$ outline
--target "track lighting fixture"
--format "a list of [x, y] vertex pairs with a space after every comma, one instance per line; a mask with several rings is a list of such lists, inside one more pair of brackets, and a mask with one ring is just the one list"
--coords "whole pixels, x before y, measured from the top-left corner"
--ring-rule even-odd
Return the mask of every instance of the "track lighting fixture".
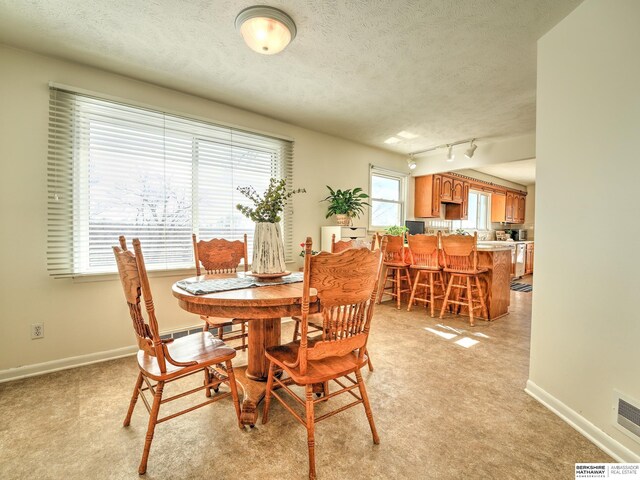
[[448, 145], [448, 148], [447, 161], [450, 162], [454, 161], [455, 157], [455, 156], [453, 153], [453, 145]]
[[468, 149], [466, 150], [465, 155], [468, 159], [471, 159], [472, 158], [474, 154], [476, 149], [477, 149], [477, 145], [475, 145], [475, 139], [472, 139], [470, 143], [470, 145]]
[[409, 158], [407, 158], [407, 163], [410, 170], [414, 170], [415, 169], [417, 165], [412, 155], [411, 154]]

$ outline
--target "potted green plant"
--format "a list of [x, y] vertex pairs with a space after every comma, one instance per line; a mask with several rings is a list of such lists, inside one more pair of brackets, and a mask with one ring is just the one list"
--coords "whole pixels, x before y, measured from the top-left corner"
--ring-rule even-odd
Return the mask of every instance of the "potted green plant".
[[395, 236], [401, 236], [405, 234], [408, 230], [409, 229], [405, 226], [398, 226], [394, 225], [389, 227], [385, 229], [385, 234]]
[[252, 186], [244, 187], [238, 187], [237, 190], [254, 203], [253, 207], [240, 204], [236, 206], [239, 211], [248, 218], [255, 222], [255, 227], [252, 262], [252, 273], [260, 275], [282, 274], [286, 269], [284, 247], [279, 223], [287, 200], [297, 193], [305, 193], [306, 189], [287, 189], [286, 184], [286, 179], [271, 178], [268, 187], [263, 196], [259, 195]]
[[327, 187], [330, 193], [323, 201], [328, 201], [329, 205], [326, 217], [335, 216], [337, 225], [349, 226], [352, 222], [352, 219], [359, 216], [364, 213], [364, 206], [371, 206], [364, 200], [370, 197], [358, 187], [353, 189], [341, 190], [339, 189], [335, 190], [328, 186]]

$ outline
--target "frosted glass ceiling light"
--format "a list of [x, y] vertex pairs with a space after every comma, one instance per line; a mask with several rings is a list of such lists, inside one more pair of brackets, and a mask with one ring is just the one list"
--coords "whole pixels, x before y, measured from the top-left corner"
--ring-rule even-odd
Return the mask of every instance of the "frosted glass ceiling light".
[[281, 10], [272, 7], [260, 5], [247, 8], [241, 11], [236, 18], [235, 25], [240, 32], [245, 42], [250, 48], [256, 52], [267, 55], [272, 55], [281, 52], [295, 38], [297, 31], [296, 26], [291, 17]]
[[449, 145], [448, 148], [448, 150], [447, 161], [450, 162], [454, 161], [455, 157], [455, 156], [453, 153], [453, 145]]
[[472, 158], [474, 154], [476, 149], [477, 149], [477, 145], [474, 144], [475, 140], [474, 138], [470, 143], [470, 145], [468, 149], [466, 150], [465, 155], [466, 157], [470, 159]]

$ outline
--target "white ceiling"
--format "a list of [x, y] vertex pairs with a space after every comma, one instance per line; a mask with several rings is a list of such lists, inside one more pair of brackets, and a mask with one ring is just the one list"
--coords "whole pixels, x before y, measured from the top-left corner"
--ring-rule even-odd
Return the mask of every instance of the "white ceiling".
[[[275, 0], [268, 3], [289, 13], [298, 26], [298, 36], [282, 54], [264, 57], [248, 49], [233, 24], [238, 12], [254, 2], [243, 0], [165, 0], [143, 1], [119, 0], [100, 1], [76, 0], [0, 0], [0, 42], [83, 63], [232, 105], [313, 129], [404, 153], [472, 137], [503, 137], [534, 131], [535, 127], [536, 41], [579, 4], [582, 0], [366, 0], [334, 1]], [[403, 129], [420, 136], [394, 145], [384, 145], [383, 141]]]
[[490, 165], [474, 168], [474, 170], [490, 175], [523, 185], [530, 185], [535, 183], [536, 173], [536, 159], [530, 159], [526, 160], [516, 161], [500, 164]]

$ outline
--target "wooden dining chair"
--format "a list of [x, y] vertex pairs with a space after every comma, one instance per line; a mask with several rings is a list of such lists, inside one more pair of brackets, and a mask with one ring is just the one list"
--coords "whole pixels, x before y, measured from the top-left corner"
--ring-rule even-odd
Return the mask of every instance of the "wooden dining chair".
[[[411, 255], [411, 262], [410, 269], [415, 271], [415, 276], [407, 310], [410, 311], [415, 302], [422, 302], [430, 306], [430, 316], [435, 317], [435, 299], [443, 299], [445, 286], [442, 270], [440, 263], [440, 234], [436, 235], [428, 235], [420, 234], [418, 235], [408, 235], [408, 244]], [[424, 297], [417, 296], [419, 286], [424, 292]], [[439, 288], [440, 293], [436, 294], [436, 288]]]
[[[262, 422], [267, 423], [272, 395], [307, 429], [309, 460], [309, 479], [315, 479], [315, 424], [353, 406], [363, 404], [375, 444], [379, 441], [369, 401], [360, 370], [367, 363], [366, 350], [384, 249], [372, 251], [368, 249], [350, 249], [338, 254], [321, 253], [315, 256], [311, 255], [312, 240], [306, 239], [302, 307], [301, 340], [283, 345], [268, 347], [265, 353], [270, 364]], [[308, 338], [308, 325], [311, 289], [317, 290], [317, 297], [322, 305], [323, 329], [321, 336], [313, 339]], [[349, 393], [356, 400], [320, 416], [315, 416], [315, 404], [344, 393]], [[341, 388], [321, 398], [313, 399], [314, 385], [324, 384], [326, 394], [330, 380], [334, 382]], [[304, 407], [304, 414], [300, 415], [280, 395], [286, 391], [296, 402]], [[288, 387], [292, 384], [305, 387], [305, 395], [303, 399]], [[286, 378], [279, 379], [276, 373], [281, 370], [286, 374]]]
[[[474, 236], [462, 235], [451, 235], [441, 237], [443, 269], [449, 276], [447, 287], [439, 317], [442, 318], [447, 307], [451, 304], [467, 307], [470, 326], [474, 326], [474, 310], [480, 309], [485, 319], [488, 318], [483, 288], [479, 276], [488, 270], [478, 266], [477, 237], [477, 231]], [[453, 288], [460, 294], [453, 296], [457, 299], [452, 299]]]
[[[398, 310], [401, 306], [401, 295], [412, 291], [411, 278], [409, 272], [409, 267], [410, 263], [405, 258], [405, 234], [402, 235], [385, 235], [379, 238], [387, 238], [386, 250], [384, 256], [384, 260], [382, 274], [382, 285], [378, 293], [377, 303], [381, 303], [382, 297], [385, 293], [396, 299]], [[403, 287], [403, 282], [407, 285]], [[390, 285], [386, 286], [389, 281]]]
[[[363, 242], [358, 242], [355, 240], [342, 241], [335, 242], [335, 234], [332, 234], [331, 253], [340, 253], [343, 251], [353, 248], [363, 248], [367, 247], [371, 250], [375, 250], [376, 239], [375, 234], [370, 244]], [[323, 331], [323, 320], [322, 313], [319, 312], [314, 314], [310, 314], [308, 320], [308, 332], [312, 334], [314, 333]], [[299, 316], [293, 316], [292, 318], [296, 323], [294, 327], [293, 341], [296, 341], [299, 337], [301, 317]], [[367, 351], [368, 367], [370, 371], [375, 370]]]
[[331, 247], [331, 253], [339, 253], [347, 249], [352, 248], [357, 248], [367, 246], [371, 250], [375, 250], [376, 239], [375, 234], [372, 238], [371, 242], [369, 244], [364, 240], [359, 239], [355, 240], [343, 240], [335, 241], [335, 234], [332, 234]]
[[[156, 425], [198, 408], [231, 396], [240, 428], [240, 404], [231, 360], [235, 357], [236, 351], [208, 333], [202, 332], [174, 339], [161, 340], [145, 264], [139, 240], [133, 239], [133, 253], [127, 249], [125, 237], [119, 237], [120, 245], [113, 248], [118, 270], [139, 348], [137, 356], [139, 372], [126, 417], [123, 423], [125, 427], [129, 426], [137, 400], [141, 398], [150, 415], [141, 462], [137, 473], [142, 474], [146, 472], [148, 457]], [[189, 408], [158, 418], [161, 405], [205, 389], [208, 398], [213, 388], [218, 389], [221, 383], [227, 383], [231, 392], [219, 393], [205, 401]], [[163, 399], [163, 392], [165, 385], [199, 372], [204, 372], [204, 385]], [[141, 294], [145, 305], [148, 322], [144, 318], [141, 306]], [[145, 391], [150, 391], [153, 397], [151, 406], [145, 395]], [[224, 368], [215, 366], [224, 363]]]
[[[223, 239], [214, 239], [207, 241], [202, 240], [198, 241], [196, 235], [192, 234], [193, 247], [196, 266], [196, 274], [200, 277], [202, 269], [208, 274], [235, 273], [242, 260], [244, 271], [248, 272], [248, 248], [246, 233], [243, 241], [231, 241]], [[231, 319], [201, 315], [200, 318], [205, 322], [204, 331], [216, 328], [218, 338], [224, 341], [241, 340], [241, 345], [234, 348], [244, 351], [247, 347], [247, 320]], [[239, 325], [238, 329], [233, 329], [233, 325]], [[225, 328], [232, 329], [225, 332]]]

